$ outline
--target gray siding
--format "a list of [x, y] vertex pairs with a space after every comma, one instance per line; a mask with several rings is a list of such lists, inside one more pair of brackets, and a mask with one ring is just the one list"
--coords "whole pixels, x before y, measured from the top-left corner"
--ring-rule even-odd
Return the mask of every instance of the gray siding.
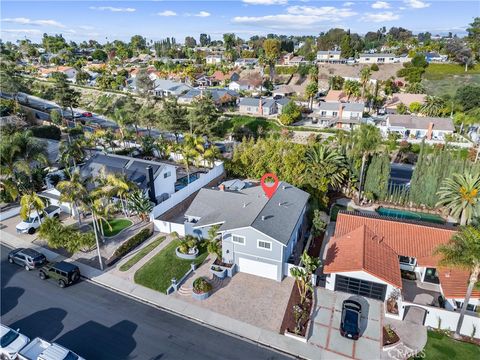
[[305, 221], [305, 218], [306, 206], [305, 206], [299, 219], [295, 227], [295, 229], [292, 233], [291, 237], [287, 246], [284, 250], [284, 254], [283, 261], [287, 262], [294, 248], [297, 243], [299, 238], [299, 234], [303, 225]]

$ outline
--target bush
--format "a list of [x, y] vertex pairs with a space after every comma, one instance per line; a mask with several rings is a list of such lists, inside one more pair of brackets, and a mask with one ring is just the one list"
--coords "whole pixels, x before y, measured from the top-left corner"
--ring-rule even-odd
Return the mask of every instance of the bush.
[[198, 294], [206, 293], [212, 290], [212, 285], [205, 279], [201, 277], [198, 277], [193, 283], [193, 291]]
[[59, 127], [52, 125], [43, 125], [45, 126], [40, 126], [34, 127], [30, 129], [32, 132], [33, 136], [40, 138], [50, 139], [55, 140], [60, 140], [61, 138], [61, 131]]
[[83, 135], [84, 131], [83, 131], [82, 127], [78, 126], [79, 127], [70, 128], [67, 130], [69, 134], [73, 137], [80, 136], [78, 135]]
[[[131, 250], [139, 245], [151, 236], [152, 232], [151, 228], [145, 228], [135, 235], [126, 241], [116, 249], [112, 257], [113, 258], [113, 262], [117, 260], [126, 254]], [[112, 263], [112, 261], [109, 262]]]
[[374, 71], [379, 71], [379, 68], [377, 64], [372, 64], [371, 66], [371, 70]]

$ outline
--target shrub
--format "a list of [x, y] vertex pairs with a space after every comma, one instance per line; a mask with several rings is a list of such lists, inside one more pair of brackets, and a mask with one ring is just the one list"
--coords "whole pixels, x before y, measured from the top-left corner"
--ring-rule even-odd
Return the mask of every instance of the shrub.
[[149, 228], [144, 228], [146, 229], [143, 229], [138, 233], [126, 241], [116, 249], [113, 255], [113, 259], [116, 260], [121, 257], [128, 253], [131, 250], [149, 238], [153, 231]]
[[40, 138], [50, 139], [55, 140], [60, 140], [61, 138], [61, 132], [60, 128], [54, 125], [42, 125], [44, 126], [39, 126], [31, 128], [31, 129], [33, 136]]
[[372, 64], [371, 66], [371, 70], [374, 71], [379, 71], [379, 68], [377, 64]]
[[83, 131], [82, 127], [78, 126], [77, 127], [71, 128], [68, 129], [68, 133], [73, 137], [81, 135], [83, 135], [84, 131]]
[[193, 291], [198, 294], [206, 293], [212, 290], [212, 285], [205, 279], [201, 277], [198, 277], [193, 283]]

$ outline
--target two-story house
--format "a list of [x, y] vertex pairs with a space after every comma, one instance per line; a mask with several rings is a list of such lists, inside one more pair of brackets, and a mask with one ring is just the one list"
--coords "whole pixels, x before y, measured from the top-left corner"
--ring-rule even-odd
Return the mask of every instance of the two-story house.
[[288, 261], [294, 253], [297, 242], [303, 240], [306, 220], [305, 216], [309, 194], [285, 182], [280, 182], [277, 189], [270, 199], [266, 196], [261, 186], [253, 186], [234, 191], [227, 191], [223, 185], [218, 189], [201, 189], [185, 213], [185, 233], [206, 238], [209, 230], [213, 225], [219, 226], [218, 232], [222, 242], [222, 262], [229, 264], [234, 264], [239, 272], [243, 272], [279, 281], [288, 274]]
[[364, 103], [353, 103], [331, 102], [321, 102], [319, 107], [315, 115], [319, 124], [324, 127], [330, 127], [334, 126], [338, 128], [347, 129], [351, 129], [360, 124], [363, 116], [364, 108]]
[[220, 64], [223, 60], [223, 55], [221, 54], [214, 54], [210, 55], [207, 55], [206, 58], [206, 63], [210, 65], [216, 65]]
[[346, 62], [346, 59], [341, 58], [341, 51], [339, 50], [330, 50], [326, 51], [318, 51], [316, 56], [316, 60], [319, 62], [326, 63], [342, 63]]

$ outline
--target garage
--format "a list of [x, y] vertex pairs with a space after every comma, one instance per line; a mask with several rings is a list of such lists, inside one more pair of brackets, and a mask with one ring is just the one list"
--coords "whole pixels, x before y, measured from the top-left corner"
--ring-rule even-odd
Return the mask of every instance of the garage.
[[239, 272], [242, 272], [254, 275], [263, 277], [274, 280], [277, 280], [278, 269], [277, 265], [267, 263], [248, 259], [247, 258], [239, 257], [238, 260], [238, 267]]
[[335, 278], [335, 291], [340, 291], [353, 294], [362, 296], [374, 299], [384, 301], [386, 293], [387, 285], [365, 280], [363, 280], [351, 277], [342, 276], [337, 274]]

